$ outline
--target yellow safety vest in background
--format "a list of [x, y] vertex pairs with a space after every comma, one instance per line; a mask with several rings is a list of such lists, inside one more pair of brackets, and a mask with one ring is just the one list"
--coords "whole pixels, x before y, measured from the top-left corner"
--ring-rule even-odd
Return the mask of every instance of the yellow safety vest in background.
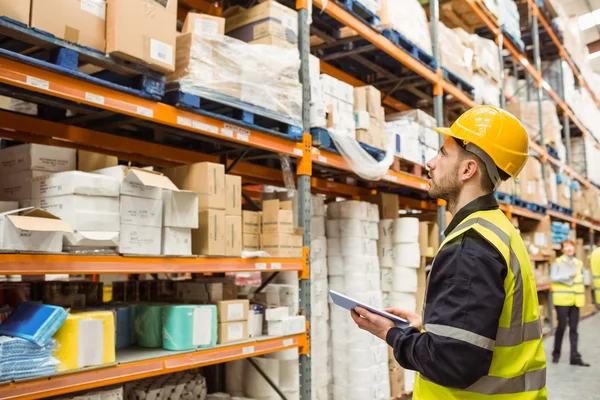
[[573, 281], [573, 285], [569, 286], [561, 283], [552, 283], [552, 297], [554, 306], [575, 306], [579, 308], [583, 307], [585, 304], [585, 287], [583, 281], [583, 262], [575, 257], [570, 260], [564, 255], [556, 259], [555, 263], [559, 264], [564, 263], [576, 265], [577, 273]]
[[596, 304], [600, 304], [600, 246], [592, 252], [591, 257], [591, 270], [595, 292]]
[[[435, 384], [419, 374], [416, 381], [413, 396], [415, 400], [483, 400], [487, 399], [500, 400], [536, 400], [547, 399], [546, 382], [546, 362], [542, 340], [542, 328], [540, 323], [537, 290], [527, 250], [519, 234], [510, 222], [500, 210], [474, 212], [460, 223], [448, 236], [440, 246], [440, 251], [450, 241], [470, 229], [474, 229], [496, 248], [504, 258], [508, 267], [507, 275], [504, 281], [505, 298], [495, 341], [467, 331], [464, 332], [464, 341], [471, 342], [473, 335], [478, 337], [478, 344], [494, 351], [488, 375], [481, 378], [467, 389], [454, 389]], [[427, 331], [427, 324], [425, 320], [424, 331]]]

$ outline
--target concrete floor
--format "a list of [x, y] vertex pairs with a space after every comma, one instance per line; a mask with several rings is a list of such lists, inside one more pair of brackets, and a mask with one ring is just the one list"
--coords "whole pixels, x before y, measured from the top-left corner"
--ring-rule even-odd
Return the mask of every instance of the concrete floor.
[[554, 340], [553, 336], [546, 338], [544, 343], [547, 360], [547, 380], [548, 396], [550, 400], [595, 400], [600, 399], [600, 313], [580, 321], [579, 327], [579, 351], [582, 355], [584, 361], [590, 363], [592, 367], [577, 367], [569, 365], [569, 351], [568, 328], [565, 332], [563, 340], [561, 360], [558, 364], [552, 364], [551, 359]]

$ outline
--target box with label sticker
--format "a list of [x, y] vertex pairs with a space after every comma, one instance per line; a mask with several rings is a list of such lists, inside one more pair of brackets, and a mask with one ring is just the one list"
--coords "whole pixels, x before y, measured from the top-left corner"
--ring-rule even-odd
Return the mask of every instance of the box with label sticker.
[[218, 318], [219, 322], [247, 321], [248, 317], [249, 305], [249, 300], [229, 300], [227, 301], [221, 301], [217, 302]]
[[218, 344], [223, 344], [240, 341], [247, 340], [248, 338], [248, 321], [238, 321], [236, 322], [226, 322], [218, 324]]
[[182, 29], [182, 33], [192, 33], [196, 35], [225, 35], [225, 19], [220, 17], [204, 14], [188, 12]]
[[[106, 44], [106, 0], [32, 0], [31, 15], [31, 27], [48, 32], [59, 38], [104, 52]], [[18, 2], [26, 2], [22, 0]]]
[[163, 73], [173, 72], [175, 68], [175, 52], [177, 28], [177, 0], [107, 0], [106, 51], [109, 54], [125, 60], [137, 63], [143, 62], [150, 68]]

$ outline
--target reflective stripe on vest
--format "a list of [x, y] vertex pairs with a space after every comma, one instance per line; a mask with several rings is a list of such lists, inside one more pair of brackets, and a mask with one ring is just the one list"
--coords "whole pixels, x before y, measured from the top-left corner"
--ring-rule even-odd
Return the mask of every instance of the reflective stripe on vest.
[[[459, 328], [443, 325], [425, 323], [424, 328], [426, 332], [463, 341], [478, 347], [493, 351], [492, 363], [488, 375], [483, 377], [466, 389], [456, 389], [440, 386], [419, 375], [415, 388], [414, 398], [419, 400], [475, 398], [479, 399], [495, 398], [495, 395], [512, 395], [511, 399], [520, 399], [519, 393], [524, 393], [523, 399], [547, 399], [545, 385], [546, 367], [542, 341], [542, 327], [539, 318], [539, 310], [535, 286], [530, 264], [525, 264], [528, 260], [527, 251], [522, 243], [514, 242], [515, 247], [511, 246], [511, 236], [516, 240], [520, 240], [518, 233], [500, 210], [475, 212], [452, 231], [440, 246], [440, 250], [449, 242], [470, 229], [474, 229], [500, 252], [505, 259], [510, 272], [505, 279], [506, 296], [500, 323], [495, 340]], [[524, 311], [527, 319], [536, 318], [532, 321], [524, 322]], [[527, 277], [527, 291], [524, 288], [524, 277]], [[522, 266], [526, 266], [526, 270], [522, 272]]]
[[554, 261], [558, 264], [573, 264], [576, 268], [576, 276], [573, 280], [573, 285], [571, 286], [560, 283], [552, 283], [552, 290], [553, 302], [555, 306], [575, 306], [580, 308], [585, 305], [585, 287], [583, 281], [583, 263], [577, 259], [568, 260], [564, 255]]

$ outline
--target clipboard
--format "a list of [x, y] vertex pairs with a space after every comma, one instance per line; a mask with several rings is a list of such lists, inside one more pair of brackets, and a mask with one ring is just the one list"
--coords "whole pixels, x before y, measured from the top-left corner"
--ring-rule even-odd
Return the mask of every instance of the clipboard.
[[381, 316], [390, 320], [394, 322], [398, 328], [408, 328], [410, 324], [407, 320], [381, 310], [374, 308], [349, 297], [335, 291], [329, 290], [330, 296], [334, 304], [348, 310], [352, 310], [358, 307], [363, 308], [373, 313]]

